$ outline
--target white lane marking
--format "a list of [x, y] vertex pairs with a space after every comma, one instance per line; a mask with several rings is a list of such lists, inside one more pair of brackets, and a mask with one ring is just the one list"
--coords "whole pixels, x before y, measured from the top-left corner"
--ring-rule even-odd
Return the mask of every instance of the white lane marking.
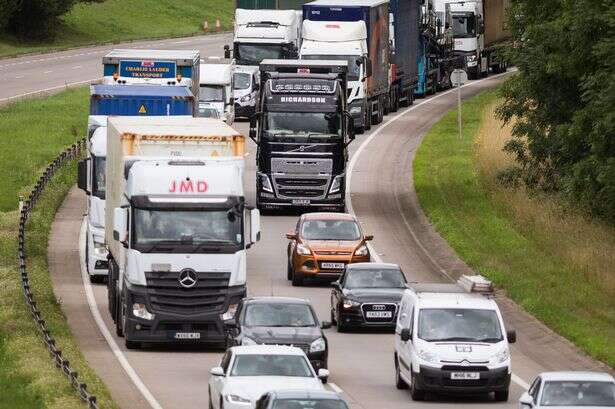
[[25, 97], [42, 93], [59, 89], [64, 88], [68, 88], [76, 85], [80, 85], [97, 81], [102, 79], [100, 78], [95, 78], [87, 80], [68, 83], [61, 85], [40, 90], [34, 91], [0, 99], [0, 102], [4, 101], [8, 101]]
[[79, 69], [83, 67], [81, 65], [77, 65], [71, 68], [72, 69]]
[[19, 75], [15, 76], [15, 79], [19, 79], [24, 78], [24, 75]]
[[[371, 141], [385, 128], [390, 124], [398, 119], [422, 105], [456, 91], [456, 87], [430, 98], [414, 104], [383, 123], [368, 136], [354, 153], [347, 168], [347, 178], [346, 201], [349, 213], [356, 217], [352, 204], [351, 191], [351, 181], [354, 168], [358, 159], [362, 152]], [[404, 215], [400, 212], [408, 229], [423, 252], [440, 270], [447, 277], [451, 278], [440, 266], [418, 239], [415, 235]], [[529, 389], [529, 384], [517, 375], [512, 372], [511, 380], [525, 390]], [[511, 73], [510, 72], [495, 75], [479, 80], [469, 82], [461, 87], [469, 87], [487, 80], [496, 78]], [[368, 241], [367, 245], [374, 261], [381, 263], [383, 260], [374, 248], [372, 244]]]
[[46, 70], [48, 71], [44, 71], [43, 74], [48, 74], [54, 72], [51, 70]]
[[86, 219], [84, 218], [81, 226], [79, 238], [79, 254], [81, 270], [81, 274], [88, 304], [92, 315], [99, 329], [111, 350], [122, 367], [133, 383], [153, 409], [163, 409], [160, 403], [156, 400], [152, 394], [131, 365], [111, 334], [106, 326], [102, 317], [101, 317], [85, 265], [85, 251]]
[[188, 40], [181, 40], [179, 41], [173, 41], [172, 44], [182, 44], [187, 43], [190, 41]]
[[328, 382], [328, 386], [335, 392], [338, 394], [342, 394], [343, 392], [343, 391], [339, 386], [334, 383], [330, 382]]

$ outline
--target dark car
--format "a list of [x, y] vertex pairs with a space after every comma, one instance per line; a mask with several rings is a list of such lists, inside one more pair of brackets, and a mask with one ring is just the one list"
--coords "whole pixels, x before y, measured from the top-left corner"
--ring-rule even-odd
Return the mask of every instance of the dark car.
[[323, 321], [319, 323], [317, 316], [309, 302], [303, 299], [286, 297], [252, 297], [243, 299], [239, 304], [237, 312], [232, 320], [226, 322], [228, 337], [227, 346], [263, 344], [290, 345], [301, 348], [306, 354], [315, 370], [327, 368], [328, 350], [328, 341], [322, 329], [330, 328], [331, 323]]
[[343, 398], [336, 393], [331, 391], [299, 390], [283, 390], [279, 391], [271, 391], [266, 393], [256, 401], [255, 409], [349, 409], [348, 405]]
[[395, 327], [398, 307], [404, 291], [407, 287], [407, 280], [399, 265], [386, 263], [356, 263], [347, 265], [339, 280], [333, 283], [333, 289], [331, 295], [331, 321], [337, 325], [337, 331], [341, 332], [351, 327]]

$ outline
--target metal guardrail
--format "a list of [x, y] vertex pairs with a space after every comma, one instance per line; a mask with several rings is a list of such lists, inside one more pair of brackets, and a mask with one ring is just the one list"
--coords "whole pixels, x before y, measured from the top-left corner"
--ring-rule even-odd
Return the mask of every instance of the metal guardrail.
[[71, 368], [70, 363], [63, 355], [49, 329], [37, 305], [30, 287], [26, 266], [25, 237], [27, 220], [39, 197], [57, 170], [66, 162], [79, 156], [85, 147], [86, 140], [84, 138], [61, 153], [48, 165], [30, 192], [26, 200], [20, 199], [19, 210], [20, 214], [18, 240], [18, 249], [19, 267], [21, 279], [21, 285], [26, 304], [29, 309], [43, 342], [47, 348], [51, 358], [55, 365], [68, 380], [79, 396], [87, 405], [91, 409], [98, 409], [97, 397], [87, 391], [87, 385], [78, 381], [78, 373]]

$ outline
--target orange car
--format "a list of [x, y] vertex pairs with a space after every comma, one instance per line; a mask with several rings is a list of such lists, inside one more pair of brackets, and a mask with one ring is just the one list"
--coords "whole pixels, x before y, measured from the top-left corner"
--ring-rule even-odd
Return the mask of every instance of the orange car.
[[338, 278], [348, 263], [365, 262], [370, 261], [370, 255], [366, 242], [374, 237], [363, 233], [361, 227], [353, 215], [338, 213], [306, 213], [299, 218], [295, 230], [289, 232], [286, 236], [290, 240], [287, 251], [288, 257], [287, 279], [292, 280], [293, 287], [301, 285], [306, 277], [321, 277], [333, 280]]

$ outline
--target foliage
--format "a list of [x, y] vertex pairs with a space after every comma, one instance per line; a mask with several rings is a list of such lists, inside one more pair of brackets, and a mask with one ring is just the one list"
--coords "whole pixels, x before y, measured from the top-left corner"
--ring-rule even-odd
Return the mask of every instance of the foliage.
[[513, 139], [507, 143], [505, 150], [515, 155], [516, 165], [501, 177], [510, 181], [521, 181], [531, 188], [549, 192], [561, 192], [580, 202], [593, 213], [615, 222], [615, 0], [511, 0], [508, 22], [516, 47], [510, 50], [510, 57], [520, 71], [505, 84], [502, 92], [505, 100], [498, 110], [499, 117], [509, 122], [516, 118], [513, 128]]

